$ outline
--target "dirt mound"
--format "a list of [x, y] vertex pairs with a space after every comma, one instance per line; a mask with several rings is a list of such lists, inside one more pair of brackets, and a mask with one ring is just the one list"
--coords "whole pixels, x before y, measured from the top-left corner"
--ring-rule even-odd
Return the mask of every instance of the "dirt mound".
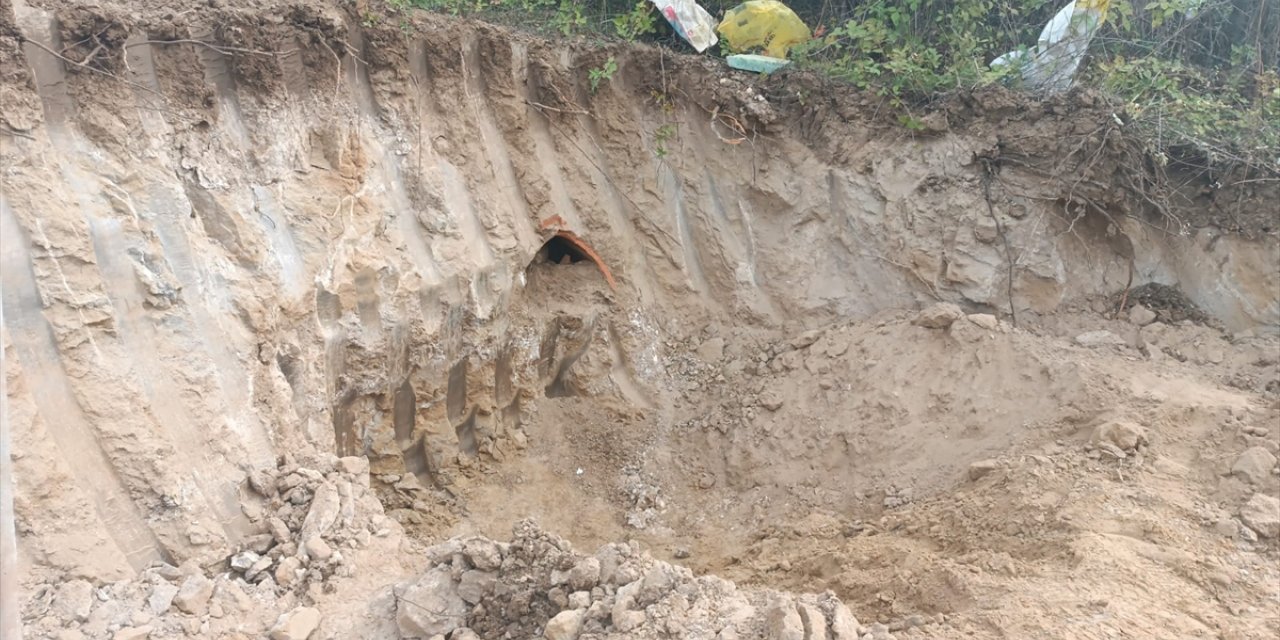
[[859, 637], [860, 626], [847, 607], [829, 595], [792, 595], [757, 589], [738, 590], [732, 583], [710, 576], [694, 577], [688, 569], [654, 560], [636, 544], [608, 544], [589, 557], [574, 553], [568, 543], [528, 522], [517, 523], [511, 543], [501, 543], [481, 537], [456, 538], [426, 551], [432, 563], [423, 575], [396, 588], [397, 618], [402, 637], [427, 637], [437, 634], [453, 637], [490, 637], [603, 638], [717, 638], [762, 637], [845, 640]]
[[[147, 568], [132, 579], [96, 584], [97, 580], [67, 577], [47, 583], [31, 585], [23, 609], [30, 637], [132, 638], [241, 637], [305, 638], [322, 619], [312, 604], [337, 590], [334, 580], [358, 584], [357, 573], [375, 566], [373, 580], [381, 582], [394, 574], [386, 558], [399, 555], [401, 528], [383, 514], [382, 505], [371, 495], [367, 459], [359, 457], [336, 458], [328, 455], [302, 466], [286, 453], [278, 467], [251, 470], [243, 488], [242, 511], [260, 532], [230, 548], [217, 533], [192, 526], [186, 532], [192, 546], [207, 551], [176, 566], [163, 561]], [[299, 632], [296, 625], [305, 625], [309, 631]]]
[[[159, 2], [86, 5], [45, 0], [0, 4], [0, 156], [5, 168], [0, 210], [4, 361], [24, 623], [35, 637], [430, 637], [452, 623], [451, 637], [843, 637], [856, 623], [859, 638], [1037, 636], [1262, 637], [1274, 627], [1280, 310], [1273, 238], [1188, 226], [1143, 205], [1116, 120], [1088, 95], [1038, 103], [1000, 91], [965, 97], [930, 119], [928, 135], [910, 136], [870, 98], [798, 73], [765, 80], [654, 47], [551, 42], [491, 26], [413, 12], [399, 25], [339, 4], [222, 1], [196, 12]], [[1264, 186], [1214, 195], [1238, 217], [1268, 193]], [[612, 55], [619, 70], [593, 91], [586, 72]], [[441, 603], [433, 623], [412, 610], [410, 590]], [[601, 577], [565, 587], [594, 558]]]
[[1157, 312], [1151, 318], [1170, 324], [1187, 320], [1202, 324], [1212, 321], [1210, 316], [1206, 314], [1182, 292], [1175, 287], [1154, 283], [1146, 283], [1122, 295], [1121, 310], [1134, 314], [1133, 307], [1139, 305], [1148, 310]]

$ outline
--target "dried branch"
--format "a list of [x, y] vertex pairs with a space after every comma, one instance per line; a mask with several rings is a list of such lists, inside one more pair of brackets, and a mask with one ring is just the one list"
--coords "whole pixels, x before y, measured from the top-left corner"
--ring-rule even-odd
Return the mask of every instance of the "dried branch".
[[81, 62], [73, 60], [53, 50], [41, 43], [19, 35], [19, 38], [22, 43], [29, 43], [69, 64], [85, 69], [104, 76], [129, 86], [152, 94], [167, 100], [165, 95], [149, 87], [129, 80], [107, 71], [91, 66], [85, 66], [81, 67]]

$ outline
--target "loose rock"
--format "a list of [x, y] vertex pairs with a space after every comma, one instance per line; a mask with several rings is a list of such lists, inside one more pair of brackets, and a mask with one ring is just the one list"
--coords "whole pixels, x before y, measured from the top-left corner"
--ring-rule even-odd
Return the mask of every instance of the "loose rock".
[[53, 612], [61, 619], [68, 620], [84, 621], [88, 619], [93, 603], [93, 586], [85, 580], [71, 580], [58, 586], [53, 598], [52, 607]]
[[1108, 443], [1125, 452], [1131, 451], [1148, 442], [1145, 428], [1134, 423], [1119, 421], [1114, 421], [1099, 425], [1092, 434], [1090, 442], [1096, 445], [1103, 443]]
[[988, 314], [971, 314], [966, 317], [973, 324], [984, 329], [993, 331], [997, 329], [999, 325], [999, 321], [994, 315]]
[[464, 573], [457, 588], [457, 593], [462, 599], [471, 604], [476, 604], [492, 591], [496, 578], [494, 574], [490, 572], [477, 570], [472, 570]]
[[289, 586], [297, 579], [297, 572], [301, 567], [301, 562], [297, 557], [291, 556], [281, 561], [274, 573], [275, 582], [281, 586]]
[[576, 640], [582, 629], [585, 614], [584, 610], [563, 610], [547, 622], [543, 635], [548, 640]]
[[766, 619], [766, 638], [773, 640], [805, 640], [804, 625], [800, 614], [792, 603], [783, 599], [778, 599], [770, 605]]
[[1140, 326], [1145, 326], [1150, 324], [1157, 319], [1157, 314], [1151, 310], [1140, 304], [1135, 304], [1129, 309], [1128, 317], [1131, 323]]
[[287, 524], [280, 517], [272, 517], [267, 520], [267, 527], [276, 542], [281, 543], [285, 543], [291, 541], [291, 532]]
[[309, 607], [300, 607], [281, 616], [270, 632], [270, 640], [305, 640], [315, 631], [321, 620], [321, 615], [317, 609]]
[[213, 582], [203, 575], [197, 574], [191, 576], [186, 579], [173, 599], [173, 603], [177, 608], [186, 613], [199, 616], [206, 613], [208, 601], [212, 595], [214, 587]]
[[575, 565], [568, 575], [568, 584], [576, 590], [588, 590], [593, 587], [599, 582], [601, 570], [601, 565], [599, 560], [593, 556], [588, 556]]
[[400, 590], [397, 605], [397, 624], [402, 636], [428, 638], [437, 634], [447, 634], [463, 625], [469, 606], [455, 590], [449, 568], [440, 566], [428, 571], [417, 581]]
[[231, 558], [230, 565], [232, 569], [242, 572], [248, 571], [252, 566], [260, 560], [260, 555], [251, 551], [246, 551], [235, 555]]
[[774, 389], [768, 389], [760, 394], [759, 401], [760, 406], [770, 411], [777, 411], [783, 406], [784, 402], [781, 393]]
[[959, 306], [951, 303], [940, 302], [929, 306], [918, 313], [912, 322], [916, 325], [934, 329], [944, 329], [951, 326], [954, 322], [965, 315]]
[[858, 621], [846, 605], [837, 601], [832, 608], [831, 617], [831, 629], [834, 640], [857, 640], [858, 636], [859, 625]]
[[1000, 468], [1000, 464], [998, 460], [990, 459], [977, 461], [970, 464], [968, 468], [968, 476], [970, 480], [975, 481]]
[[340, 507], [340, 499], [336, 487], [329, 483], [324, 483], [317, 489], [309, 510], [301, 528], [300, 541], [304, 543], [313, 538], [326, 533], [336, 520]]
[[328, 560], [332, 556], [333, 552], [331, 548], [323, 538], [317, 536], [312, 538], [306, 542], [304, 546], [307, 556], [315, 560], [322, 561]]
[[179, 590], [177, 586], [167, 582], [162, 582], [155, 585], [148, 599], [148, 606], [154, 615], [159, 616], [167, 612], [171, 606], [173, 601]]
[[502, 561], [501, 549], [497, 543], [491, 540], [474, 538], [466, 541], [463, 546], [463, 552], [475, 567], [482, 570], [494, 570], [500, 568]]
[[1265, 538], [1273, 538], [1280, 537], [1280, 499], [1260, 493], [1255, 493], [1241, 509], [1240, 514], [1241, 519], [1245, 525], [1259, 536]]
[[358, 476], [368, 473], [370, 469], [369, 460], [362, 456], [347, 456], [339, 459], [337, 465], [338, 469], [342, 472], [348, 474]]
[[1258, 484], [1264, 481], [1269, 475], [1277, 460], [1276, 456], [1262, 446], [1255, 446], [1247, 449], [1241, 454], [1232, 467], [1231, 473], [1235, 476], [1254, 484]]

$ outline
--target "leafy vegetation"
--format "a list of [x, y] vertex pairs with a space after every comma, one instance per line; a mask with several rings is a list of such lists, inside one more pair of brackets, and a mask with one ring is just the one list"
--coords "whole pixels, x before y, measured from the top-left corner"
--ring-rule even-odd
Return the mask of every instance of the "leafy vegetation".
[[602, 80], [605, 81], [611, 80], [618, 68], [614, 57], [610, 56], [602, 66], [602, 67], [590, 69], [588, 73], [591, 92], [596, 93]]
[[657, 27], [655, 20], [656, 16], [653, 5], [646, 0], [638, 0], [632, 9], [613, 18], [612, 23], [617, 36], [628, 41], [633, 41], [642, 36], [656, 33]]
[[[1145, 131], [1156, 159], [1195, 155], [1201, 163], [1229, 162], [1280, 172], [1280, 38], [1280, 7], [1262, 0], [1112, 0], [1106, 22], [1091, 44], [1089, 60], [1081, 70], [1078, 84], [1099, 88], [1115, 100], [1131, 123]], [[793, 51], [800, 64], [884, 95], [896, 107], [927, 102], [949, 91], [971, 89], [994, 83], [1018, 84], [1015, 67], [989, 68], [988, 63], [999, 54], [1034, 44], [1044, 24], [1066, 3], [1061, 0], [870, 0], [856, 3], [836, 21], [830, 33]], [[910, 129], [914, 119], [906, 117], [902, 123]]]
[[[1148, 132], [1155, 158], [1194, 155], [1210, 162], [1233, 162], [1280, 173], [1280, 21], [1280, 4], [1266, 0], [1112, 0], [1106, 21], [1091, 45], [1089, 58], [1078, 76], [1078, 83], [1100, 89], [1114, 99], [1128, 121]], [[1033, 45], [1045, 24], [1067, 0], [792, 0], [787, 3], [820, 35], [791, 51], [798, 65], [880, 94], [903, 113], [902, 125], [913, 130], [921, 125], [909, 112], [948, 93], [998, 83], [1017, 85], [1016, 67], [989, 68], [989, 61], [1005, 52]], [[647, 0], [389, 0], [399, 10], [418, 8], [447, 13], [517, 18], [521, 25], [535, 25], [564, 36], [583, 34], [665, 42], [679, 46], [672, 30]], [[738, 4], [738, 0], [704, 0], [700, 3], [715, 17]], [[588, 71], [593, 90], [613, 74], [602, 68]]]
[[669, 152], [667, 146], [670, 141], [677, 134], [677, 129], [675, 125], [668, 123], [657, 128], [654, 134], [654, 151], [658, 158], [663, 158], [667, 156]]

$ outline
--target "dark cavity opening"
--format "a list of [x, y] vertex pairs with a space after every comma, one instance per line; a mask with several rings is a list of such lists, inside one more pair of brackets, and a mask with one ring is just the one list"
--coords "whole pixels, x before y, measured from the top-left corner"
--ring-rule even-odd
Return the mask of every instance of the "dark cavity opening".
[[538, 254], [551, 264], [569, 264], [576, 263], [590, 259], [587, 255], [567, 239], [559, 235], [555, 235], [546, 241]]

